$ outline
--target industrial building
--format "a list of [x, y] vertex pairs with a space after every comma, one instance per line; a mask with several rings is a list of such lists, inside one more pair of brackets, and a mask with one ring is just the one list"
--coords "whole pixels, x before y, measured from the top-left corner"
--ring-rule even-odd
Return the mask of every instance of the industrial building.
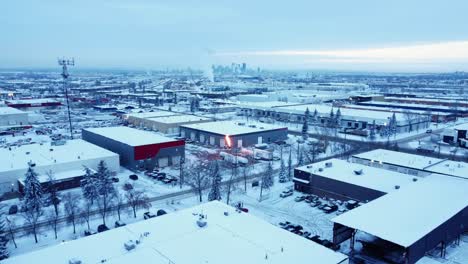
[[178, 113], [167, 111], [156, 111], [152, 112], [134, 113], [123, 115], [123, 119], [129, 123], [130, 124], [139, 127], [146, 127], [151, 123], [148, 123], [148, 118], [164, 117], [169, 116], [179, 115]]
[[468, 123], [458, 125], [454, 127], [445, 129], [442, 134], [442, 141], [446, 143], [453, 144], [464, 148], [468, 148]]
[[173, 116], [154, 117], [146, 118], [144, 122], [146, 128], [148, 128], [152, 130], [161, 132], [165, 134], [173, 134], [180, 135], [180, 125], [186, 125], [202, 123], [214, 121], [210, 118], [203, 117], [192, 115], [171, 115]]
[[269, 143], [286, 140], [288, 131], [287, 127], [281, 127], [263, 123], [253, 124], [230, 121], [221, 121], [219, 122], [212, 122], [187, 125], [183, 125], [180, 127], [181, 137], [187, 138], [191, 140], [201, 142], [199, 143], [222, 147], [248, 147], [256, 144]]
[[[270, 119], [278, 121], [283, 121], [299, 123], [303, 123], [305, 118], [305, 113], [308, 108], [310, 114], [310, 118], [309, 122], [316, 125], [327, 126], [330, 122], [330, 115], [333, 110], [334, 114], [340, 109], [341, 115], [339, 127], [344, 132], [358, 135], [367, 136], [368, 130], [375, 121], [375, 128], [377, 133], [388, 125], [391, 118], [395, 113], [396, 123], [396, 133], [408, 132], [411, 130], [427, 128], [432, 118], [427, 115], [416, 115], [408, 116], [401, 113], [375, 111], [368, 109], [364, 110], [358, 109], [341, 108], [320, 104], [306, 104], [290, 105], [284, 103], [272, 106], [265, 106], [243, 105], [239, 106], [238, 114], [249, 117]], [[314, 116], [315, 111], [317, 111], [317, 115]]]
[[163, 167], [178, 164], [185, 155], [185, 142], [182, 140], [177, 140], [159, 135], [152, 132], [144, 131], [127, 127], [106, 127], [102, 128], [90, 128], [82, 130], [82, 138], [87, 141], [119, 154], [121, 164], [131, 169], [152, 169], [155, 167]]
[[366, 201], [371, 201], [387, 193], [392, 192], [417, 180], [412, 176], [379, 168], [371, 167], [360, 164], [337, 159], [327, 160], [296, 168], [294, 171], [294, 188], [298, 191], [317, 195], [321, 197], [328, 197], [345, 201], [349, 200]]
[[354, 155], [351, 158], [353, 162], [369, 166], [385, 169], [415, 176], [424, 177], [434, 173], [448, 176], [468, 179], [468, 163], [435, 158], [411, 154], [388, 150], [382, 149], [378, 149]]
[[31, 99], [11, 100], [6, 100], [5, 103], [7, 106], [22, 109], [27, 109], [31, 108], [35, 109], [40, 108], [53, 108], [63, 105], [58, 101], [53, 99], [47, 98], [42, 98], [38, 99]]
[[112, 152], [82, 140], [68, 140], [64, 145], [52, 145], [49, 143], [24, 145], [19, 147], [5, 148], [0, 148], [0, 156], [5, 158], [0, 159], [0, 193], [13, 192], [18, 190], [18, 181], [24, 177], [28, 167], [28, 163], [34, 164], [34, 169], [43, 179], [47, 172], [52, 171], [57, 180], [65, 181], [76, 176], [81, 176], [85, 167], [92, 169], [97, 169], [97, 165], [101, 160], [105, 161], [108, 167], [111, 171], [116, 172], [120, 170], [119, 159], [118, 155]]
[[386, 102], [376, 101], [372, 101], [368, 102], [361, 102], [357, 104], [362, 105], [379, 107], [392, 108], [411, 110], [429, 111], [438, 112], [442, 112], [451, 113], [459, 117], [468, 116], [468, 108], [460, 106], [455, 107], [451, 106], [439, 105], [415, 104], [411, 103], [393, 102], [389, 102], [385, 101]]
[[303, 264], [309, 263], [332, 264], [345, 264], [349, 263], [348, 257], [342, 253], [336, 252], [303, 237], [299, 236], [275, 226], [260, 219], [251, 214], [242, 212], [221, 202], [215, 201], [181, 210], [86, 237], [31, 252], [4, 260], [2, 264], [19, 264], [42, 263], [55, 264], [72, 263], [100, 263], [113, 264], [136, 263], [166, 263], [189, 264], [210, 263], [237, 264], [241, 263], [250, 264], [282, 264], [286, 263]]
[[461, 234], [468, 231], [468, 180], [438, 175], [431, 175], [412, 184], [407, 185], [396, 191], [385, 195], [373, 201], [347, 212], [332, 219], [334, 223], [333, 234], [333, 243], [338, 244], [350, 239], [352, 249], [356, 241], [360, 242], [362, 246], [361, 252], [377, 259], [382, 259], [386, 262], [411, 264], [416, 263], [430, 250], [439, 247], [441, 257], [445, 256], [446, 249], [449, 243], [460, 239]]
[[16, 128], [25, 126], [29, 125], [28, 114], [27, 112], [24, 112], [15, 108], [9, 107], [0, 107], [0, 129], [11, 128]]

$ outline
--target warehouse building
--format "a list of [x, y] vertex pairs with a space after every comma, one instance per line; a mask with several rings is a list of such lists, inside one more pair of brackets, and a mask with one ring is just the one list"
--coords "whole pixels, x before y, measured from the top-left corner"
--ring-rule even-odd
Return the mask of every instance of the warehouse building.
[[157, 263], [198, 264], [202, 263], [245, 264], [283, 264], [287, 263], [302, 264], [310, 263], [331, 264], [349, 264], [348, 257], [342, 253], [336, 252], [307, 239], [277, 227], [258, 218], [251, 214], [242, 212], [221, 202], [214, 201], [135, 223], [111, 230], [28, 253], [4, 260], [3, 264], [19, 264], [42, 263], [54, 264], [101, 263], [111, 264], [144, 263]]
[[0, 193], [13, 192], [18, 190], [18, 180], [23, 179], [28, 168], [28, 163], [34, 164], [34, 169], [43, 179], [48, 171], [52, 171], [57, 180], [65, 181], [76, 176], [82, 176], [84, 166], [96, 170], [98, 164], [101, 160], [105, 161], [108, 167], [111, 171], [115, 172], [120, 170], [119, 159], [118, 155], [112, 152], [82, 140], [69, 140], [63, 145], [51, 145], [50, 143], [25, 145], [13, 148], [0, 148], [0, 156], [5, 158], [0, 159]]
[[169, 116], [179, 115], [178, 113], [167, 111], [156, 111], [152, 112], [134, 113], [123, 115], [123, 119], [129, 123], [130, 124], [139, 127], [146, 127], [149, 125], [148, 120], [148, 118], [164, 117]]
[[[277, 102], [277, 105], [269, 106], [258, 106], [240, 105], [238, 112], [239, 115], [250, 117], [297, 123], [303, 123], [305, 118], [305, 113], [307, 109], [310, 111], [310, 118], [309, 123], [321, 126], [327, 126], [331, 123], [330, 114], [333, 110], [334, 114], [340, 109], [341, 115], [339, 127], [344, 132], [358, 135], [367, 136], [368, 132], [374, 121], [377, 134], [388, 125], [391, 118], [395, 113], [396, 123], [396, 132], [401, 133], [428, 127], [432, 117], [425, 115], [420, 115], [416, 114], [409, 116], [400, 113], [376, 111], [369, 109], [362, 110], [360, 109], [340, 108], [321, 104], [306, 104], [288, 105], [284, 103]], [[315, 111], [317, 111], [317, 115], [314, 116]]]
[[468, 163], [456, 161], [453, 161], [405, 153], [382, 149], [378, 149], [358, 154], [352, 156], [352, 160], [353, 162], [369, 166], [385, 169], [415, 176], [424, 177], [434, 173], [448, 176], [468, 179], [468, 175], [467, 171], [468, 167]]
[[27, 126], [29, 125], [28, 114], [27, 112], [24, 112], [15, 108], [9, 107], [0, 107], [0, 127], [1, 129], [6, 128], [16, 128], [20, 127]]
[[62, 105], [61, 102], [48, 98], [41, 98], [39, 99], [32, 99], [10, 100], [6, 100], [5, 103], [7, 106], [22, 109], [27, 109], [48, 108], [54, 108]]
[[416, 263], [429, 251], [437, 247], [440, 248], [440, 255], [444, 259], [447, 246], [452, 242], [460, 239], [461, 234], [468, 231], [468, 180], [438, 175], [431, 175], [414, 183], [403, 187], [399, 190], [385, 195], [373, 201], [347, 212], [332, 219], [334, 223], [333, 232], [333, 243], [338, 244], [350, 239], [352, 251], [356, 240], [363, 245], [359, 252], [354, 251], [355, 256], [361, 254], [387, 262], [411, 264]]
[[82, 138], [87, 141], [119, 154], [121, 164], [131, 169], [152, 169], [156, 167], [165, 167], [171, 165], [179, 164], [181, 158], [184, 158], [185, 152], [185, 142], [182, 140], [177, 140], [159, 135], [154, 133], [126, 127], [106, 127], [102, 128], [91, 128], [82, 130]]
[[366, 201], [370, 201], [387, 194], [418, 180], [412, 176], [379, 168], [372, 167], [337, 159], [330, 159], [297, 168], [294, 171], [294, 188], [298, 191], [317, 195], [321, 197], [328, 197], [345, 201], [349, 200]]
[[173, 116], [153, 117], [148, 118], [144, 121], [146, 129], [147, 128], [167, 134], [180, 135], [180, 125], [186, 125], [204, 123], [213, 121], [211, 118], [201, 117], [193, 115], [171, 115]]
[[468, 136], [468, 123], [464, 123], [466, 124], [461, 124], [451, 128], [445, 129], [442, 134], [442, 141], [446, 143], [457, 145], [461, 147], [468, 148], [467, 142]]
[[411, 110], [415, 110], [440, 112], [451, 113], [455, 115], [461, 117], [468, 116], [468, 108], [459, 106], [453, 107], [455, 106], [433, 105], [421, 104], [417, 104], [397, 102], [389, 102], [372, 101], [368, 102], [362, 102], [358, 105], [374, 106], [376, 107], [393, 108]]
[[212, 122], [187, 125], [183, 125], [180, 127], [181, 137], [200, 142], [200, 143], [223, 147], [248, 147], [256, 144], [269, 143], [286, 140], [288, 131], [287, 127], [280, 127], [268, 124], [250, 124], [241, 122], [227, 121], [222, 121], [218, 122]]

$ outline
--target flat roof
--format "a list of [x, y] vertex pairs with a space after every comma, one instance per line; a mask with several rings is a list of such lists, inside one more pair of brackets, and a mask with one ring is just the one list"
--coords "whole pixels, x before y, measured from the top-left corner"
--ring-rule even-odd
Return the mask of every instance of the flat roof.
[[468, 123], [462, 123], [464, 124], [460, 124], [453, 127], [453, 129], [458, 130], [468, 130]]
[[399, 190], [383, 196], [334, 218], [332, 221], [354, 229], [360, 230], [404, 247], [410, 246], [464, 209], [468, 206], [468, 181], [464, 179], [459, 179], [445, 176], [435, 175], [431, 175], [414, 183], [403, 187]]
[[29, 99], [11, 100], [6, 100], [7, 104], [33, 104], [52, 103], [59, 103], [59, 101], [49, 98], [39, 98], [35, 99]]
[[[83, 169], [79, 169], [81, 170], [70, 170], [61, 172], [53, 173], [53, 176], [54, 180], [58, 181], [85, 175], [85, 170]], [[45, 173], [40, 173], [38, 176], [38, 180], [42, 183], [50, 181], [49, 180], [49, 176]], [[17, 179], [23, 183], [25, 179], [25, 177], [24, 177]], [[91, 171], [95, 171], [92, 168]]]
[[468, 163], [457, 161], [445, 160], [441, 162], [430, 166], [425, 169], [427, 171], [441, 174], [454, 176], [462, 178], [468, 179]]
[[156, 122], [170, 124], [185, 123], [189, 122], [204, 121], [209, 121], [213, 120], [211, 118], [203, 117], [192, 115], [174, 115], [170, 116], [156, 117], [148, 118], [148, 119]]
[[12, 107], [0, 107], [0, 115], [4, 115], [19, 114], [27, 114], [27, 113]]
[[417, 169], [422, 170], [431, 165], [443, 161], [440, 159], [417, 155], [394, 151], [382, 149], [378, 149], [354, 155], [352, 156], [357, 158], [369, 160], [372, 162], [385, 163], [404, 167]]
[[130, 146], [138, 146], [154, 144], [177, 141], [177, 140], [150, 132], [123, 126], [119, 126], [115, 127], [88, 128], [82, 130], [84, 130], [116, 141], [126, 144]]
[[[4, 260], [3, 264], [24, 264], [37, 263], [60, 264], [67, 263], [70, 259], [75, 258], [85, 263], [99, 263], [103, 260], [110, 264], [137, 263], [164, 263], [193, 264], [212, 263], [235, 264], [243, 263], [248, 264], [266, 263], [273, 264], [281, 264], [288, 263], [305, 264], [315, 260], [325, 264], [337, 264], [347, 260], [347, 256], [341, 253], [333, 251], [307, 239], [277, 227], [248, 213], [239, 213], [232, 207], [218, 201], [214, 201], [147, 220], [57, 245]], [[127, 251], [123, 244], [132, 239], [141, 241], [134, 250]], [[207, 216], [207, 225], [201, 229], [196, 223], [201, 213]]]
[[269, 131], [270, 130], [287, 129], [286, 127], [282, 127], [263, 123], [251, 123], [241, 122], [245, 125], [239, 125], [239, 122], [230, 121], [216, 121], [214, 122], [201, 123], [197, 124], [183, 125], [180, 127], [184, 127], [222, 135], [239, 135], [253, 133]]
[[144, 118], [159, 117], [168, 116], [181, 115], [178, 113], [167, 111], [155, 111], [153, 112], [134, 113], [126, 114], [125, 117], [127, 118], [131, 117], [138, 118]]
[[41, 166], [56, 165], [62, 163], [66, 163], [86, 160], [101, 159], [107, 157], [117, 156], [117, 154], [105, 149], [80, 139], [75, 140], [68, 140], [65, 145], [55, 146], [51, 146], [50, 143], [25, 145], [17, 147], [12, 147], [11, 151], [7, 148], [0, 148], [0, 157], [9, 157], [0, 159], [0, 172], [22, 169], [28, 169], [28, 162], [33, 161], [37, 167]]
[[[299, 170], [323, 177], [363, 187], [370, 189], [388, 193], [396, 190], [395, 185], [402, 186], [413, 183], [414, 176], [412, 176], [379, 168], [371, 167], [356, 163], [352, 163], [344, 160], [334, 159], [327, 160], [296, 168]], [[362, 175], [357, 175], [354, 171], [362, 170]], [[326, 163], [332, 163], [331, 167], [326, 167]], [[319, 170], [320, 167], [322, 171]]]

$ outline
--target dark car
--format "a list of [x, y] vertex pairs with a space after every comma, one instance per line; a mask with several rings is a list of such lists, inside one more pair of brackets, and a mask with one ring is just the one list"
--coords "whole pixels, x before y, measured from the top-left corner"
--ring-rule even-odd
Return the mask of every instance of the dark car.
[[167, 212], [165, 210], [161, 209], [160, 208], [157, 212], [157, 216], [161, 216], [167, 214]]
[[156, 215], [150, 212], [145, 212], [144, 215], [143, 214], [145, 220], [156, 217]]
[[85, 230], [84, 233], [85, 236], [88, 236], [96, 234], [96, 232], [92, 230]]
[[17, 205], [14, 205], [10, 206], [8, 213], [10, 215], [16, 214], [18, 211], [18, 207]]
[[324, 240], [320, 239], [320, 236], [318, 235], [314, 235], [316, 236], [313, 236], [309, 238], [310, 240], [320, 244], [322, 244], [322, 241]]
[[134, 174], [133, 174], [129, 176], [130, 179], [135, 181], [138, 180], [138, 175]]
[[115, 183], [119, 182], [119, 178], [115, 177], [114, 178], [113, 176], [112, 181]]
[[115, 224], [116, 229], [117, 227], [121, 227], [127, 225], [125, 223], [119, 220], [120, 221], [116, 221]]
[[336, 205], [330, 205], [332, 206], [328, 205], [330, 206], [325, 206], [322, 210], [326, 213], [328, 214], [334, 212], [338, 210], [338, 206]]
[[280, 222], [279, 225], [281, 227], [285, 227], [291, 224], [289, 221], [283, 221], [285, 222]]
[[106, 225], [102, 224], [98, 226], [97, 230], [99, 233], [102, 232], [108, 231], [109, 229]]

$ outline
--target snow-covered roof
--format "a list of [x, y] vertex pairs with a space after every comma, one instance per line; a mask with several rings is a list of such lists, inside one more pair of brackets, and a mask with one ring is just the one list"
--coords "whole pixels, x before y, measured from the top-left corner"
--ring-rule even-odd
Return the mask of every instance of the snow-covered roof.
[[148, 118], [148, 120], [149, 120], [161, 123], [170, 124], [184, 123], [200, 121], [209, 121], [213, 119], [211, 119], [206, 117], [202, 117], [193, 115], [173, 115], [171, 116], [158, 117]]
[[[99, 263], [103, 260], [109, 264], [138, 263], [166, 263], [189, 264], [222, 263], [227, 264], [256, 264], [260, 263], [277, 264], [291, 263], [300, 264], [315, 262], [323, 264], [339, 264], [347, 260], [347, 256], [272, 225], [248, 213], [238, 213], [234, 208], [220, 202], [215, 201], [114, 229], [101, 233], [4, 260], [3, 264], [24, 264], [37, 263], [60, 264], [66, 263], [73, 258], [81, 260], [81, 263]], [[127, 251], [123, 244], [130, 240], [141, 240], [134, 250]], [[202, 228], [196, 224], [200, 213], [207, 215], [207, 225]]]
[[6, 103], [9, 104], [34, 104], [51, 103], [58, 103], [58, 101], [53, 99], [47, 98], [39, 98], [35, 99], [30, 99], [12, 100], [6, 100]]
[[[335, 159], [331, 159], [296, 168], [299, 170], [323, 177], [364, 187], [370, 189], [388, 193], [396, 190], [394, 186], [402, 186], [413, 183], [413, 177], [409, 175], [378, 168], [366, 166], [361, 164], [348, 162], [343, 160]], [[362, 172], [359, 176], [354, 171], [360, 171]], [[325, 163], [330, 163], [332, 166], [327, 167]]]
[[[385, 106], [394, 105], [419, 108], [423, 107], [428, 110], [433, 109], [435, 109], [454, 110], [454, 108], [449, 106], [437, 105], [422, 104], [412, 103], [391, 102], [389, 102], [375, 101], [372, 101], [368, 102], [364, 102], [358, 103], [364, 105], [368, 104]], [[464, 107], [458, 107], [458, 110], [462, 110], [465, 111], [468, 109]]]
[[146, 118], [157, 117], [170, 116], [179, 115], [178, 113], [167, 111], [155, 111], [153, 112], [134, 113], [133, 113], [125, 115], [124, 117], [127, 118], [133, 117], [134, 118]]
[[453, 129], [458, 130], [468, 130], [468, 123], [462, 123], [464, 124], [460, 124], [458, 125], [453, 127]]
[[271, 130], [288, 129], [285, 127], [281, 127], [273, 125], [261, 123], [252, 124], [243, 122], [240, 126], [238, 122], [230, 121], [215, 121], [217, 122], [212, 122], [193, 124], [180, 126], [183, 127], [199, 130], [221, 135], [239, 135], [252, 133], [263, 132]]
[[117, 141], [126, 144], [130, 146], [138, 146], [154, 144], [176, 141], [175, 139], [163, 136], [150, 132], [123, 126], [118, 126], [116, 127], [87, 128], [83, 130]]
[[426, 171], [430, 171], [430, 172], [459, 177], [468, 179], [468, 163], [457, 161], [445, 160], [441, 162], [430, 166], [425, 169]]
[[12, 107], [0, 107], [0, 115], [4, 115], [19, 114], [26, 114], [28, 113], [24, 112]]
[[369, 160], [372, 162], [391, 164], [394, 165], [421, 170], [423, 170], [427, 167], [442, 161], [441, 159], [411, 154], [394, 151], [382, 149], [378, 149], [358, 154], [352, 156], [354, 157]]
[[338, 223], [359, 230], [405, 247], [409, 247], [468, 206], [468, 181], [464, 179], [459, 179], [451, 177], [436, 175], [431, 175], [414, 183], [403, 187], [399, 190], [383, 196], [332, 219], [333, 222]]
[[95, 145], [80, 139], [66, 141], [66, 145], [51, 146], [50, 143], [25, 145], [17, 147], [12, 147], [11, 151], [7, 148], [0, 148], [0, 157], [6, 157], [1, 159], [0, 160], [0, 172], [22, 169], [28, 169], [28, 162], [33, 161], [37, 167], [42, 166], [46, 166], [87, 160], [102, 159], [108, 157], [118, 156], [117, 154]]

